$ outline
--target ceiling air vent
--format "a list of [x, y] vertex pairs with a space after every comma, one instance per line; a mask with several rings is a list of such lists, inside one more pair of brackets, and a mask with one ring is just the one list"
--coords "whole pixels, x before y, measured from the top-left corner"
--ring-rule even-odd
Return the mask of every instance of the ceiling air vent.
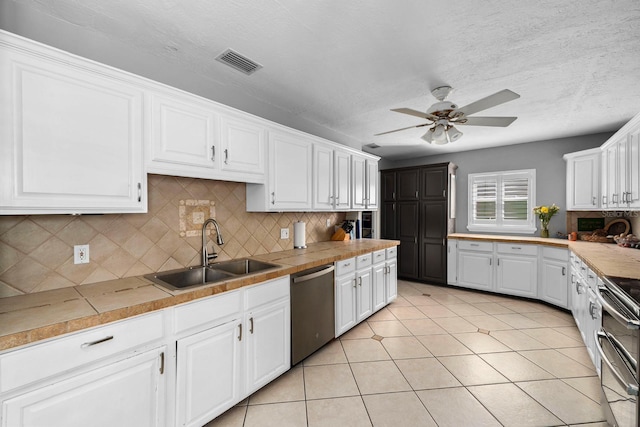
[[248, 75], [250, 75], [261, 68], [263, 66], [251, 60], [235, 51], [231, 49], [227, 49], [215, 58], [217, 60], [231, 67]]
[[375, 149], [380, 148], [380, 145], [379, 145], [375, 143], [371, 143], [364, 146], [370, 148], [372, 149]]

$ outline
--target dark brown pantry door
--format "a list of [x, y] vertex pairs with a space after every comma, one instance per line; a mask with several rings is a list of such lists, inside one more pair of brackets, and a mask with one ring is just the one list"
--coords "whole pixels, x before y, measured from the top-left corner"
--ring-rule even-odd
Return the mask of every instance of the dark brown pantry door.
[[446, 283], [446, 250], [447, 222], [447, 200], [438, 200], [434, 201], [420, 201], [420, 279], [437, 283]]
[[418, 255], [419, 251], [418, 236], [418, 218], [419, 214], [418, 205], [418, 201], [412, 202], [397, 202], [397, 238], [400, 242], [398, 249], [398, 276], [404, 278], [418, 278]]

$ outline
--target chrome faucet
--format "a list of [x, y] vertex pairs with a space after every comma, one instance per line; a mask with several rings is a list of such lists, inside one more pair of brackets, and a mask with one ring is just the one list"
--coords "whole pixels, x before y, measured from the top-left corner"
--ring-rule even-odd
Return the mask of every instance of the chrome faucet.
[[224, 244], [224, 241], [220, 231], [219, 226], [215, 219], [209, 218], [203, 223], [202, 230], [202, 266], [207, 266], [210, 260], [214, 259], [218, 256], [216, 252], [211, 253], [213, 254], [208, 254], [207, 247], [206, 229], [209, 224], [213, 223], [216, 231], [216, 242], [219, 246]]

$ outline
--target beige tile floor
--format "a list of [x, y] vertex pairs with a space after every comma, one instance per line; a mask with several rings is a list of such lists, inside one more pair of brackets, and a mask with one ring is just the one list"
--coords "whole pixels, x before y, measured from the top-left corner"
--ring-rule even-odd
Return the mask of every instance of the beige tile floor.
[[338, 339], [333, 341], [282, 376], [212, 422], [206, 427], [303, 426], [377, 426], [454, 426], [606, 426], [599, 402], [599, 381], [570, 313], [536, 302], [452, 288], [428, 285], [400, 280], [398, 299]]

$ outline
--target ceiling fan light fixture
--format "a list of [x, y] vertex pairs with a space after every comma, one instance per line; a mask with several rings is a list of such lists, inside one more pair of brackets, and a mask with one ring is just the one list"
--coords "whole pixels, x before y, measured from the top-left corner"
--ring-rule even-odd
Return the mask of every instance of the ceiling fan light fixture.
[[447, 138], [450, 142], [454, 142], [460, 138], [461, 136], [462, 138], [463, 133], [453, 126], [450, 126], [446, 131]]
[[440, 124], [436, 126], [435, 127], [433, 133], [433, 143], [434, 143], [438, 145], [443, 145], [448, 143], [447, 132], [446, 134], [445, 126]]
[[428, 143], [432, 143], [433, 141], [433, 131], [434, 130], [430, 129], [420, 138], [423, 140]]

